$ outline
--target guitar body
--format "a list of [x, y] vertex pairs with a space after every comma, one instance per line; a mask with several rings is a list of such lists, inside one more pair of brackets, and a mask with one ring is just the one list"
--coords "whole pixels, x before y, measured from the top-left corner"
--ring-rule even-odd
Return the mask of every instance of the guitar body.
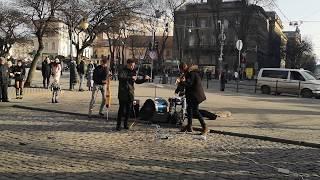
[[106, 106], [108, 109], [111, 105], [111, 91], [110, 87], [111, 83], [111, 80], [109, 79], [107, 84], [106, 91]]

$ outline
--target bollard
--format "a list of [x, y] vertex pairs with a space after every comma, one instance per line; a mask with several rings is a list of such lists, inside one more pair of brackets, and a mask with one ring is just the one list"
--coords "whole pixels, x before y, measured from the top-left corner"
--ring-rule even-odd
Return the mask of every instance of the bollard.
[[254, 93], [257, 93], [257, 81], [259, 80], [255, 79], [255, 86]]
[[301, 81], [299, 81], [299, 87], [298, 85], [299, 90], [298, 88], [299, 92], [298, 90], [298, 96], [300, 99], [301, 95]]
[[276, 87], [275, 96], [277, 96], [278, 92], [278, 79], [276, 82]]
[[239, 90], [239, 80], [237, 80], [236, 83], [236, 91], [238, 94]]

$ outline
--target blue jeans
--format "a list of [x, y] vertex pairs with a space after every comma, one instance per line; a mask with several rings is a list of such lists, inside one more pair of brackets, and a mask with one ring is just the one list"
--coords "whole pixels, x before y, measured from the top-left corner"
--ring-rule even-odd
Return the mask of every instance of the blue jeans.
[[89, 108], [89, 114], [91, 114], [92, 113], [93, 107], [95, 103], [98, 91], [100, 91], [102, 96], [102, 104], [101, 102], [99, 113], [103, 113], [104, 108], [106, 104], [106, 85], [100, 85], [94, 84], [92, 91], [92, 95]]

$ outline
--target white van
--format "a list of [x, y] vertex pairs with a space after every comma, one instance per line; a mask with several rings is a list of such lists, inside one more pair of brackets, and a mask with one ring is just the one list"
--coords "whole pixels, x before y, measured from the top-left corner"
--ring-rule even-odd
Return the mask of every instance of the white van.
[[274, 91], [277, 94], [283, 93], [294, 94], [299, 94], [303, 97], [308, 98], [313, 97], [320, 98], [320, 80], [316, 80], [312, 73], [306, 70], [300, 69], [293, 69], [271, 68], [262, 68], [259, 73], [257, 79], [257, 88], [260, 89], [263, 94], [269, 94]]

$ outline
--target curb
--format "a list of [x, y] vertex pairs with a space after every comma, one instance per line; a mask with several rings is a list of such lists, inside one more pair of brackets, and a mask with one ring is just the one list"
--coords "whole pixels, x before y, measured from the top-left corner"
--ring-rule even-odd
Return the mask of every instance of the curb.
[[[266, 136], [254, 135], [239, 133], [230, 132], [211, 129], [209, 133], [219, 134], [227, 136], [231, 136], [238, 137], [253, 139], [266, 141], [280, 143], [299, 146], [315, 148], [320, 149], [320, 144], [301, 141], [290, 140], [279, 138], [270, 137]], [[14, 105], [11, 107], [22, 109], [32, 110], [44, 112], [60, 113], [63, 114], [76, 116], [87, 117], [89, 116], [87, 114], [70, 112], [56, 110], [52, 110], [40, 108], [31, 107], [18, 105]], [[98, 119], [103, 119], [103, 117], [97, 116], [92, 116], [91, 119], [93, 118]], [[192, 128], [197, 131], [201, 131], [203, 129], [201, 128]], [[137, 123], [143, 123], [138, 120], [134, 121]], [[115, 120], [115, 118], [109, 118], [109, 120]]]
[[[79, 113], [63, 111], [57, 110], [53, 110], [41, 108], [31, 107], [19, 105], [14, 105], [11, 107], [16, 108], [30, 110], [43, 112], [47, 112], [63, 114], [76, 116], [87, 117], [89, 119], [95, 118], [96, 119], [104, 119], [104, 117], [93, 115], [93, 116], [89, 118], [88, 115], [88, 114]], [[115, 118], [110, 118], [109, 116], [109, 120], [112, 119], [110, 120], [115, 120]]]
[[[229, 136], [239, 137], [253, 139], [266, 141], [280, 143], [299, 146], [315, 148], [320, 149], [320, 144], [307, 142], [303, 141], [287, 140], [288, 139], [276, 138], [267, 136], [253, 135], [240, 133], [236, 133], [232, 132], [222, 131], [211, 129], [210, 132], [211, 133], [224, 135]], [[197, 131], [201, 131], [203, 129], [201, 128], [192, 128]]]

